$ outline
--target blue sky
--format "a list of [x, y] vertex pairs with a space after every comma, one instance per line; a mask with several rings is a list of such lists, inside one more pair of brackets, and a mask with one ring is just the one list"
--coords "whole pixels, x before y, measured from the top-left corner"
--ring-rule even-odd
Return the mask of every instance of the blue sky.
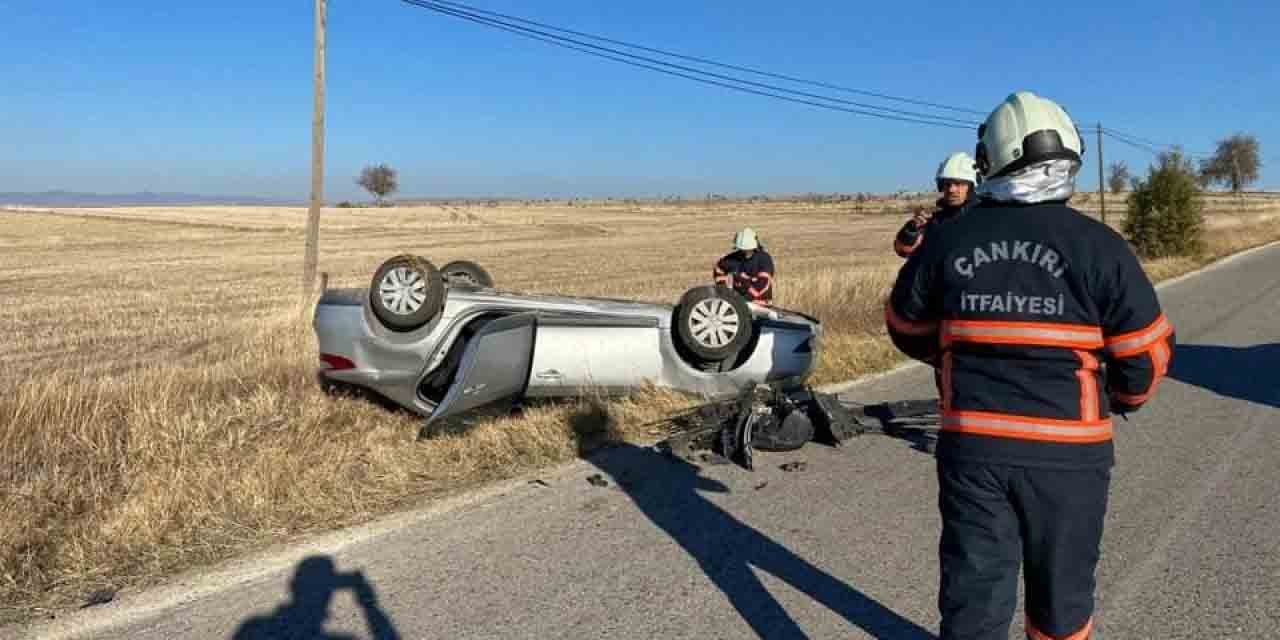
[[[352, 178], [363, 164], [386, 161], [401, 170], [402, 196], [635, 196], [669, 194], [863, 191], [929, 188], [937, 162], [951, 150], [972, 151], [975, 133], [852, 116], [709, 87], [530, 41], [389, 0], [329, 0], [327, 198], [357, 197]], [[1271, 0], [1230, 3], [1148, 1], [1012, 6], [1006, 3], [674, 0], [470, 0], [474, 6], [685, 53], [853, 87], [988, 111], [1013, 89], [1030, 89], [1061, 102], [1084, 127], [1101, 119], [1104, 126], [1196, 151], [1212, 150], [1214, 140], [1240, 130], [1259, 136], [1266, 164], [1260, 186], [1280, 189], [1280, 4]], [[309, 183], [312, 41], [312, 0], [0, 2], [0, 191], [179, 191], [305, 199]], [[1151, 155], [1107, 139], [1107, 158], [1145, 169]], [[1081, 185], [1096, 187], [1096, 160], [1090, 154]]]

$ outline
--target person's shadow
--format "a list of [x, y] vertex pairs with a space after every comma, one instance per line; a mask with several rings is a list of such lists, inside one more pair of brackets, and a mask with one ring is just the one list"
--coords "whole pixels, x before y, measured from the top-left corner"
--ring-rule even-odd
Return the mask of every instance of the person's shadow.
[[1207, 345], [1179, 344], [1171, 363], [1169, 377], [1228, 397], [1240, 399], [1275, 408], [1280, 408], [1280, 344], [1265, 344], [1242, 347]]
[[[681, 459], [647, 448], [619, 442], [612, 432], [614, 424], [605, 406], [592, 406], [573, 415], [569, 421], [578, 437], [580, 456], [609, 475], [645, 515], [684, 549], [731, 602], [734, 608], [759, 637], [772, 640], [808, 637], [758, 578], [752, 568], [769, 573], [817, 601], [874, 637], [898, 639], [936, 638], [930, 632], [817, 567], [701, 496], [702, 491], [725, 493], [729, 489], [720, 482], [700, 476], [698, 467]], [[602, 441], [611, 442], [611, 446], [600, 448]]]
[[313, 555], [300, 562], [290, 583], [293, 600], [278, 607], [269, 615], [251, 617], [242, 623], [231, 640], [356, 640], [353, 635], [329, 633], [323, 630], [329, 614], [330, 601], [338, 590], [346, 588], [352, 589], [356, 601], [363, 612], [369, 635], [373, 640], [397, 640], [401, 637], [388, 616], [378, 605], [375, 591], [362, 572], [337, 573], [332, 557], [325, 555]]

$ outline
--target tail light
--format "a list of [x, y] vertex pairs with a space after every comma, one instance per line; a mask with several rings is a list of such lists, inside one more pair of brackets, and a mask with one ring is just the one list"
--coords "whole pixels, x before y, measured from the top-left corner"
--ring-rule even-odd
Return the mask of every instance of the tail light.
[[342, 356], [331, 354], [321, 353], [319, 357], [321, 364], [321, 368], [325, 370], [334, 370], [355, 369], [355, 363], [349, 359]]

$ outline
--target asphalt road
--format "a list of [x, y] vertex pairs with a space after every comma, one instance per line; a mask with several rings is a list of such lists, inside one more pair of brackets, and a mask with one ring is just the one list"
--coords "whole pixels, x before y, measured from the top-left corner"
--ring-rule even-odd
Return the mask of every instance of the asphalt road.
[[[251, 563], [214, 580], [191, 578], [160, 591], [135, 594], [39, 629], [0, 631], [16, 637], [71, 637], [70, 630], [89, 631], [81, 637], [149, 639], [306, 637], [409, 638], [932, 638], [937, 628], [936, 598], [938, 522], [933, 458], [904, 440], [872, 435], [835, 449], [814, 445], [790, 454], [758, 454], [756, 472], [725, 466], [693, 467], [642, 447], [623, 447], [541, 476], [541, 482], [514, 482], [450, 509], [414, 517], [410, 526], [389, 525], [306, 551]], [[1271, 247], [1161, 289], [1162, 302], [1180, 334], [1171, 375], [1152, 404], [1117, 427], [1117, 463], [1099, 573], [1099, 629], [1106, 638], [1260, 638], [1280, 635], [1280, 316], [1280, 247]], [[866, 401], [932, 397], [931, 373], [915, 367], [860, 385], [853, 392]], [[266, 635], [263, 630], [283, 626], [297, 635]], [[780, 464], [802, 460], [804, 470], [782, 471]], [[587, 481], [594, 473], [608, 481], [603, 488]], [[162, 601], [174, 606], [138, 614]]]

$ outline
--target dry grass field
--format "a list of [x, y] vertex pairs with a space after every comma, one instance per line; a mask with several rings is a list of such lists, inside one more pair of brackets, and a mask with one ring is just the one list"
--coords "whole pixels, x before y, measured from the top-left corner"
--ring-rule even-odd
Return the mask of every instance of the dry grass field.
[[[300, 301], [303, 208], [151, 208], [0, 210], [0, 391], [0, 622], [77, 604], [92, 591], [132, 586], [271, 542], [359, 521], [441, 495], [574, 458], [581, 443], [618, 438], [650, 442], [664, 433], [660, 421], [693, 401], [654, 390], [614, 404], [611, 424], [569, 426], [566, 416], [581, 406], [535, 406], [519, 419], [494, 419], [468, 431], [416, 442], [417, 421], [356, 400], [325, 396], [315, 385], [316, 354], [307, 304]], [[755, 226], [779, 265], [778, 303], [819, 316], [828, 332], [816, 382], [840, 380], [888, 367], [899, 359], [881, 333], [880, 303], [900, 261], [891, 251], [891, 238], [912, 202], [886, 199], [855, 213], [852, 203], [814, 204], [805, 202], [642, 204], [613, 202], [411, 206], [383, 209], [325, 209], [321, 235], [321, 266], [334, 286], [363, 286], [382, 259], [405, 251], [426, 256], [438, 264], [464, 257], [486, 266], [502, 288], [673, 301], [688, 287], [708, 281], [712, 261], [727, 250], [734, 229]], [[1208, 255], [1147, 265], [1154, 278], [1184, 272], [1216, 256], [1280, 238], [1280, 201], [1255, 197], [1245, 201], [1212, 199]], [[1119, 211], [1120, 199], [1108, 197], [1109, 211]]]

